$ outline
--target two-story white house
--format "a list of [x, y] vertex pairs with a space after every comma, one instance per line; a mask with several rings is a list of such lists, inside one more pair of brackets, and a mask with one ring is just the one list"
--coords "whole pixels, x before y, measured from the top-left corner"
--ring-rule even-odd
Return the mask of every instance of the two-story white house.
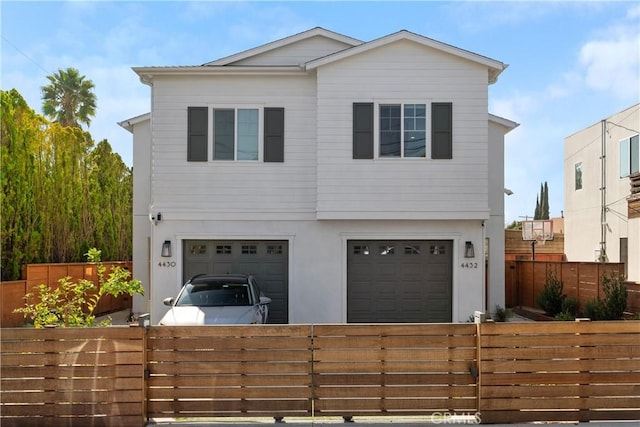
[[564, 144], [565, 244], [565, 252], [569, 261], [601, 261], [625, 263], [627, 279], [640, 283], [640, 222], [635, 214], [629, 215], [630, 206], [628, 200], [631, 194], [630, 175], [640, 172], [639, 136], [640, 122], [640, 104], [635, 104], [565, 138]]
[[146, 296], [134, 299], [134, 312], [150, 311], [153, 324], [164, 314], [163, 298], [175, 296], [184, 281], [197, 273], [251, 273], [257, 276], [265, 294], [271, 298], [270, 323], [377, 322], [439, 322], [466, 321], [475, 311], [504, 305], [504, 135], [518, 124], [488, 113], [488, 85], [495, 83], [506, 64], [404, 30], [366, 43], [319, 27], [199, 66], [134, 67], [142, 82], [151, 87], [151, 112], [119, 123], [134, 134], [134, 275], [146, 284]]

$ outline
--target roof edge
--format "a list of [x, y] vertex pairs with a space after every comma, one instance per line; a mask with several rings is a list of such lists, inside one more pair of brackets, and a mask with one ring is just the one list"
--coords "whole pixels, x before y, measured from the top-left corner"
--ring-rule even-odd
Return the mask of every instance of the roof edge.
[[327, 56], [309, 61], [304, 65], [307, 70], [312, 70], [316, 68], [348, 57], [356, 54], [364, 52], [401, 40], [410, 40], [423, 45], [429, 47], [487, 66], [489, 70], [488, 83], [494, 83], [497, 79], [498, 75], [508, 67], [508, 65], [496, 60], [430, 38], [405, 30], [399, 31], [379, 38], [348, 49], [343, 50]]
[[257, 55], [306, 39], [317, 36], [323, 36], [352, 46], [356, 46], [365, 43], [360, 40], [319, 27], [316, 27], [309, 30], [280, 39], [234, 54], [203, 64], [203, 66], [223, 66]]
[[149, 112], [118, 122], [117, 123], [118, 125], [133, 134], [133, 128], [135, 124], [141, 123], [147, 120], [150, 120], [151, 116], [151, 112]]

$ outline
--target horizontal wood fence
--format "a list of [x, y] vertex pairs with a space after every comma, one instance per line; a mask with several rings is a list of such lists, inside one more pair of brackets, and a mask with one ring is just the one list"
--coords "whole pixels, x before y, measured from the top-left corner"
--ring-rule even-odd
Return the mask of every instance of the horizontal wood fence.
[[482, 423], [499, 423], [549, 421], [640, 420], [640, 323], [635, 322], [559, 322], [483, 324], [480, 330], [480, 364], [481, 371], [480, 402]]
[[411, 415], [428, 415], [438, 412], [473, 414], [477, 411], [476, 382], [470, 370], [476, 366], [476, 324], [400, 324], [396, 325], [317, 325], [313, 327], [313, 392], [316, 415], [346, 416]]
[[283, 326], [258, 325], [252, 326], [205, 327], [153, 327], [149, 329], [147, 342], [148, 392], [148, 417], [272, 416], [277, 417], [311, 415], [312, 390], [311, 386], [312, 376], [311, 325], [289, 325]]
[[[98, 280], [96, 263], [60, 263], [58, 264], [30, 264], [25, 267], [24, 272], [25, 280], [8, 282], [0, 282], [2, 300], [0, 306], [1, 311], [0, 326], [4, 328], [22, 326], [25, 322], [24, 315], [13, 313], [16, 308], [24, 307], [25, 302], [24, 298], [27, 293], [33, 292], [36, 287], [43, 283], [56, 289], [59, 285], [59, 280], [69, 276], [73, 282], [82, 279], [90, 280], [97, 285]], [[129, 295], [123, 294], [116, 298], [110, 295], [103, 295], [94, 311], [95, 315], [102, 315], [132, 308], [132, 300]], [[132, 272], [132, 262], [104, 262], [103, 264], [106, 268], [105, 274], [110, 274], [112, 266], [119, 266]]]
[[[593, 263], [571, 262], [531, 261], [505, 261], [505, 301], [507, 307], [537, 307], [536, 300], [537, 295], [542, 291], [546, 283], [547, 276], [551, 271], [563, 284], [563, 293], [569, 297], [577, 299], [579, 311], [583, 310], [587, 302], [597, 297], [602, 299], [604, 295], [602, 284], [602, 275], [614, 272], [620, 275], [624, 275], [624, 264], [618, 263]], [[640, 292], [634, 292], [639, 288], [628, 285], [628, 310], [640, 306]]]
[[4, 329], [1, 336], [0, 424], [11, 426], [47, 425], [92, 426], [112, 425], [141, 426], [150, 418], [266, 417], [374, 416], [429, 415], [443, 413], [474, 416], [484, 423], [535, 421], [581, 421], [611, 419], [640, 420], [640, 321], [618, 322], [557, 322], [486, 324], [256, 325], [250, 326], [61, 328], [53, 329]]
[[144, 426], [144, 364], [143, 342], [144, 332], [143, 328], [110, 327], [102, 328], [3, 329], [1, 334], [0, 373], [0, 425], [21, 427], [39, 426]]

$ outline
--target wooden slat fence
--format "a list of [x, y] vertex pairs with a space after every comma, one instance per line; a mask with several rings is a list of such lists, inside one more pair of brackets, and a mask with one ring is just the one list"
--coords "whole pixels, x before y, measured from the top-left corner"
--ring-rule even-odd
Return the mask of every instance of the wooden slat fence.
[[474, 324], [406, 324], [386, 325], [315, 325], [313, 332], [313, 378], [316, 415], [350, 416], [409, 415], [427, 415], [439, 412], [474, 414], [477, 410], [475, 377], [470, 373], [476, 366], [476, 328]]
[[0, 325], [3, 327], [18, 327], [24, 325], [24, 316], [20, 313], [14, 313], [14, 310], [23, 307], [25, 303], [24, 298], [26, 291], [26, 281], [22, 280], [20, 281], [12, 281], [0, 282], [0, 294], [1, 298], [0, 305]]
[[480, 330], [480, 402], [482, 423], [494, 423], [548, 421], [633, 420], [640, 420], [640, 322], [561, 322], [482, 324]]
[[[507, 307], [529, 307], [538, 308], [535, 300], [538, 294], [544, 289], [548, 272], [553, 272], [563, 284], [563, 293], [578, 300], [578, 309], [583, 310], [587, 302], [597, 297], [603, 298], [604, 294], [602, 286], [602, 276], [611, 272], [615, 272], [621, 275], [624, 273], [624, 264], [618, 263], [593, 263], [538, 261], [505, 261], [505, 299]], [[634, 304], [636, 296], [630, 294], [629, 300]]]
[[62, 426], [143, 425], [148, 418], [258, 417], [371, 416], [433, 415], [440, 413], [477, 416], [484, 423], [544, 421], [580, 421], [614, 419], [640, 420], [640, 321], [619, 322], [564, 322], [469, 324], [274, 325], [135, 328], [131, 327], [32, 329], [4, 329], [0, 338], [0, 423], [5, 426], [56, 425]]
[[148, 367], [150, 375], [148, 383], [148, 417], [276, 416], [310, 416], [312, 412], [311, 370], [312, 366], [311, 325], [255, 325], [251, 326], [197, 327], [151, 327], [148, 336]]
[[134, 426], [143, 425], [144, 379], [143, 328], [111, 327], [107, 328], [4, 329], [1, 334], [0, 401], [1, 425], [22, 427], [35, 426]]
[[[24, 307], [25, 302], [24, 297], [26, 293], [33, 292], [38, 285], [43, 284], [56, 288], [60, 285], [58, 281], [62, 278], [70, 276], [72, 281], [83, 279], [91, 280], [97, 285], [98, 281], [96, 264], [90, 263], [62, 263], [60, 264], [30, 264], [25, 266], [24, 273], [25, 280], [8, 282], [0, 282], [2, 300], [0, 306], [1, 315], [0, 320], [0, 326], [4, 328], [22, 326], [25, 322], [23, 315], [13, 313], [14, 309]], [[103, 296], [94, 311], [95, 315], [102, 315], [132, 308], [132, 301], [131, 296], [124, 294], [116, 298], [109, 295]], [[132, 271], [132, 262], [104, 262], [103, 264], [106, 268], [106, 274], [110, 274], [112, 266], [118, 266]]]

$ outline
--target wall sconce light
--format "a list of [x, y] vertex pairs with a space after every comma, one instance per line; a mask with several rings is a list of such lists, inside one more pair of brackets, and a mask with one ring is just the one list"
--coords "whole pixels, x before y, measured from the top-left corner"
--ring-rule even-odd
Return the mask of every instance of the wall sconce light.
[[161, 256], [164, 257], [170, 257], [172, 256], [171, 249], [171, 241], [169, 240], [165, 240], [162, 245]]
[[467, 258], [474, 258], [475, 256], [474, 246], [472, 242], [470, 241], [466, 241], [465, 246], [465, 252], [464, 257]]

